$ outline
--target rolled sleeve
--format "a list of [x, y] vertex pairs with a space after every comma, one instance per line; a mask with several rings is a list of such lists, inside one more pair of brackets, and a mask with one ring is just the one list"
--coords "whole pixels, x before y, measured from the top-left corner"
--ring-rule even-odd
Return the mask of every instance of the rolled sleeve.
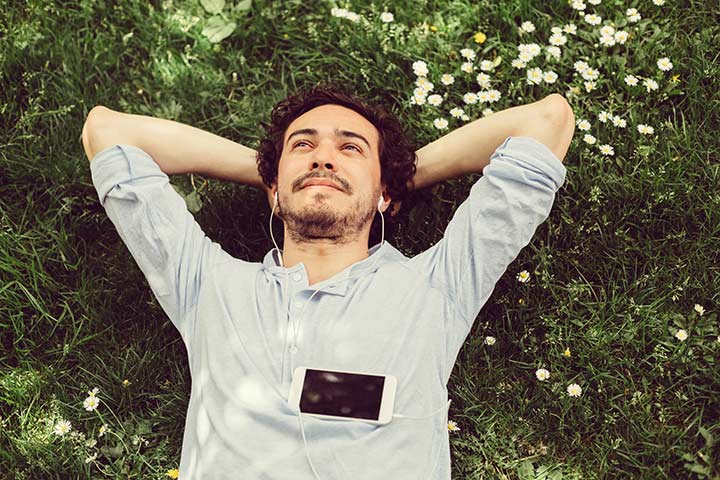
[[123, 241], [146, 278], [151, 289], [163, 309], [186, 341], [191, 327], [186, 320], [186, 314], [197, 302], [203, 278], [211, 268], [222, 250], [219, 244], [211, 241], [204, 233], [188, 210], [184, 200], [173, 188], [167, 176], [148, 153], [137, 147], [129, 145], [113, 145], [95, 155], [90, 163], [92, 180], [97, 192], [99, 200]]
[[462, 330], [467, 332], [508, 266], [529, 243], [539, 225], [548, 218], [557, 192], [564, 183], [566, 175], [566, 167], [548, 147], [532, 137], [509, 136], [494, 152], [480, 179], [472, 186], [469, 196], [457, 209], [446, 229], [443, 238], [431, 248], [409, 260], [421, 273], [429, 275], [431, 283], [446, 290], [448, 296], [455, 300], [456, 307], [463, 319]]

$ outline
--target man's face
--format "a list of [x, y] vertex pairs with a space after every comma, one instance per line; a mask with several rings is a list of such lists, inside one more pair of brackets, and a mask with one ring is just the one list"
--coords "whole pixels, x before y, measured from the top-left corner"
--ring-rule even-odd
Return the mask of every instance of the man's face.
[[[336, 243], [344, 243], [357, 239], [363, 229], [374, 217], [381, 192], [380, 178], [381, 174], [378, 146], [379, 134], [374, 125], [355, 111], [338, 105], [328, 104], [310, 110], [293, 121], [286, 130], [283, 141], [283, 148], [278, 167], [278, 204], [276, 211], [295, 242], [304, 242], [321, 238], [329, 239]], [[312, 180], [323, 180], [332, 182], [337, 188], [318, 186], [305, 187], [305, 183]], [[312, 129], [318, 132], [298, 132], [307, 129]]]

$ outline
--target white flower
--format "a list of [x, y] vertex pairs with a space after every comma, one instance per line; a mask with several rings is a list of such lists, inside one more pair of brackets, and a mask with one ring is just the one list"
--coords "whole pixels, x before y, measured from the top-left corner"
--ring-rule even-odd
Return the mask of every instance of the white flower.
[[589, 3], [593, 5], [599, 5], [601, 2], [601, 0], [588, 0]]
[[438, 106], [443, 102], [443, 98], [439, 95], [435, 94], [428, 96], [427, 101], [430, 105], [437, 106]]
[[614, 38], [617, 43], [621, 44], [625, 44], [627, 40], [629, 37], [629, 33], [626, 31], [619, 31], [614, 34]]
[[584, 19], [588, 24], [593, 25], [597, 25], [601, 23], [603, 19], [599, 16], [594, 14], [584, 14]]
[[54, 434], [60, 436], [64, 435], [70, 431], [72, 427], [71, 428], [71, 423], [68, 421], [63, 419], [57, 422], [54, 427]]
[[591, 144], [591, 145], [596, 143], [596, 137], [590, 134], [585, 134], [583, 138], [583, 139], [586, 143]]
[[562, 31], [569, 34], [576, 34], [577, 30], [577, 26], [571, 23], [569, 24], [564, 25]]
[[584, 73], [589, 67], [589, 65], [584, 61], [576, 61], [574, 64], [574, 69], [579, 73]]
[[427, 93], [428, 93], [434, 90], [434, 84], [427, 79], [427, 77], [418, 77], [416, 81], [416, 85], [421, 88]]
[[520, 29], [525, 32], [531, 33], [532, 32], [536, 29], [534, 25], [531, 21], [526, 21], [521, 24], [521, 25]]
[[518, 58], [517, 59], [513, 59], [511, 62], [511, 66], [517, 69], [525, 68], [526, 66], [526, 62]]
[[415, 61], [412, 66], [414, 72], [416, 76], [427, 76], [428, 72], [428, 70], [426, 62], [422, 61]]
[[448, 420], [448, 430], [451, 431], [459, 431], [460, 429], [457, 425], [455, 421], [450, 420], [449, 422]]
[[590, 67], [588, 67], [585, 71], [581, 73], [581, 76], [586, 80], [596, 80], [599, 76], [599, 71]]
[[543, 73], [543, 80], [547, 83], [553, 83], [557, 80], [558, 76], [555, 72], [551, 71], [547, 71]]
[[460, 52], [461, 56], [469, 60], [472, 60], [476, 58], [476, 54], [473, 50], [468, 48], [465, 48], [460, 50]]
[[88, 395], [92, 397], [95, 397], [99, 391], [100, 390], [96, 387], [89, 391], [88, 390]]
[[477, 103], [478, 97], [474, 92], [469, 92], [463, 95], [463, 101], [467, 104], [473, 104]]
[[488, 74], [484, 73], [480, 73], [476, 76], [476, 80], [479, 85], [484, 88], [489, 88], [490, 86], [490, 77]]
[[616, 42], [613, 36], [606, 36], [604, 35], [600, 37], [599, 43], [604, 46], [611, 46], [615, 45]]
[[543, 381], [549, 378], [550, 375], [548, 370], [543, 368], [541, 368], [536, 370], [535, 374], [538, 380]]
[[539, 67], [535, 67], [527, 70], [527, 83], [530, 84], [532, 83], [539, 84], [541, 83], [543, 76], [542, 71]]
[[481, 112], [484, 117], [488, 116], [494, 113], [494, 111], [493, 110], [489, 108], [486, 108], [481, 111], [483, 112]]
[[576, 10], [583, 11], [586, 7], [586, 6], [582, 0], [572, 0], [572, 2], [571, 7]]
[[672, 69], [673, 68], [673, 64], [671, 62], [668, 57], [663, 57], [658, 60], [657, 63], [658, 68], [663, 71], [668, 71]]
[[472, 73], [472, 72], [474, 69], [472, 62], [464, 62], [463, 64], [462, 62], [461, 69], [462, 71], [468, 73]]
[[626, 12], [629, 22], [634, 23], [635, 23], [641, 20], [641, 16], [636, 8], [628, 8]]
[[566, 36], [561, 34], [562, 33], [556, 33], [552, 35], [551, 35], [549, 39], [549, 43], [552, 45], [557, 46], [561, 46], [566, 44], [567, 42], [567, 38]]
[[442, 118], [437, 118], [433, 121], [434, 127], [440, 130], [446, 129], [448, 126], [448, 122], [446, 119]]
[[441, 78], [441, 83], [443, 83], [445, 85], [450, 85], [454, 83], [454, 79], [453, 75], [449, 74], [443, 74]]
[[582, 394], [582, 390], [580, 386], [574, 383], [569, 385], [568, 384], [567, 391], [569, 395], [574, 397], [578, 397]]
[[383, 12], [380, 17], [382, 22], [388, 23], [392, 22], [394, 20], [394, 16], [392, 13], [388, 12]]
[[645, 86], [648, 92], [652, 90], [657, 90], [658, 88], [658, 84], [655, 80], [648, 78], [646, 78], [643, 82], [643, 86]]
[[613, 116], [612, 121], [613, 125], [620, 128], [625, 128], [626, 126], [626, 120], [623, 119], [618, 116]]
[[347, 19], [356, 23], [359, 21], [360, 17], [358, 14], [353, 12], [349, 12], [346, 17]]
[[577, 122], [577, 126], [579, 130], [583, 131], [587, 131], [589, 130], [591, 126], [590, 122], [584, 119], [579, 119]]
[[85, 399], [83, 403], [84, 407], [87, 411], [91, 411], [96, 410], [99, 404], [99, 400], [96, 396], [92, 395]]
[[547, 48], [546, 46], [546, 50], [553, 58], [558, 59], [561, 57], [561, 50], [559, 47], [555, 46], [548, 46]]
[[495, 66], [493, 62], [489, 60], [482, 60], [480, 64], [480, 69], [484, 71], [491, 71], [493, 70]]
[[487, 345], [492, 345], [496, 343], [496, 338], [492, 336], [486, 336], [484, 342]]
[[653, 2], [656, 6], [660, 6], [664, 5], [665, 1], [666, 0], [652, 0]]
[[626, 75], [624, 81], [625, 79], [625, 83], [630, 86], [636, 86], [638, 83], [638, 78], [632, 75]]
[[600, 152], [604, 155], [614, 155], [614, 151], [613, 147], [607, 144], [604, 144], [600, 146]]
[[106, 432], [107, 430], [107, 426], [108, 425], [104, 424], [100, 427], [98, 434], [99, 437], [103, 436]]
[[498, 101], [501, 97], [501, 92], [495, 89], [493, 89], [487, 92], [487, 99], [490, 103], [494, 103]]
[[654, 133], [654, 129], [652, 126], [641, 124], [640, 123], [637, 127], [638, 132], [642, 134], [650, 134], [650, 135]]
[[603, 36], [611, 36], [614, 34], [615, 30], [612, 26], [608, 25], [604, 26], [600, 29], [600, 35]]
[[518, 281], [522, 283], [526, 283], [528, 282], [530, 278], [530, 273], [526, 270], [524, 270], [519, 273], [518, 273], [516, 277]]
[[411, 103], [417, 105], [424, 105], [426, 102], [426, 96], [427, 98], [426, 92], [422, 89], [416, 89], [411, 100]]
[[455, 118], [459, 118], [463, 116], [465, 114], [464, 113], [463, 109], [456, 107], [451, 110], [450, 111], [450, 115]]
[[598, 120], [603, 123], [607, 122], [608, 118], [611, 118], [612, 116], [609, 112], [601, 111], [598, 115]]
[[675, 337], [681, 341], [682, 341], [686, 340], [688, 336], [687, 332], [683, 329], [679, 329], [675, 335]]
[[695, 304], [694, 306], [694, 310], [699, 313], [700, 317], [701, 316], [703, 315], [705, 311], [704, 307], [698, 304]]

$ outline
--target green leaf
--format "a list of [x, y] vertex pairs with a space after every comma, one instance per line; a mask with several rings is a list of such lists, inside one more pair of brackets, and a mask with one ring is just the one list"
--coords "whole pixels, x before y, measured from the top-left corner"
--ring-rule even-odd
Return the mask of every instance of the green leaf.
[[202, 32], [209, 40], [212, 43], [218, 43], [232, 34], [232, 33], [236, 27], [236, 23], [225, 19], [221, 16], [217, 15], [210, 18]]
[[219, 14], [223, 9], [225, 4], [225, 0], [200, 0], [200, 2], [206, 11], [212, 14]]
[[251, 8], [252, 4], [252, 0], [244, 0], [240, 2], [234, 7], [235, 12], [236, 11], [243, 11], [248, 10]]
[[517, 468], [518, 477], [522, 480], [530, 480], [534, 479], [535, 475], [534, 470], [532, 463], [528, 460], [524, 460]]
[[714, 440], [712, 435], [708, 430], [701, 426], [700, 425], [699, 430], [701, 434], [705, 439], [707, 443], [706, 447], [711, 448], [714, 444]]
[[193, 213], [198, 213], [201, 209], [203, 204], [199, 194], [197, 191], [194, 191], [184, 197], [188, 210]]

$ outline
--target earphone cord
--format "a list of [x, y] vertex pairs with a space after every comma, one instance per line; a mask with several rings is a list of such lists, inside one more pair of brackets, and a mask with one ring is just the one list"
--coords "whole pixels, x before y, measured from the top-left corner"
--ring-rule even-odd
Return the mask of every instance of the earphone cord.
[[[321, 480], [319, 475], [316, 470], [309, 455], [308, 446], [304, 430], [302, 419], [302, 413], [298, 405], [297, 413], [306, 454], [307, 459], [314, 474], [317, 480]], [[305, 304], [298, 320], [297, 327], [293, 321], [293, 331], [294, 335], [293, 342], [294, 347], [297, 342], [297, 337], [299, 333], [299, 326], [306, 307], [314, 295], [322, 289], [322, 286], [314, 292]], [[393, 417], [412, 419], [423, 419], [432, 417], [442, 410], [449, 408], [451, 401], [450, 399], [448, 403], [433, 413], [422, 417], [415, 417], [399, 414], [394, 414]], [[272, 220], [277, 202], [277, 190], [275, 193], [275, 202], [270, 217], [270, 229], [271, 237], [279, 255], [281, 265], [284, 266], [280, 250], [275, 241], [272, 231]], [[384, 242], [384, 216], [380, 209], [383, 199], [381, 196], [378, 205], [378, 210], [381, 215], [382, 225], [381, 246]], [[291, 372], [294, 368], [293, 357], [292, 353], [290, 357], [291, 367]], [[281, 382], [284, 377], [284, 352], [283, 357], [282, 375]], [[439, 460], [439, 455], [430, 474], [431, 476]], [[286, 306], [286, 313], [290, 318], [289, 306]], [[348, 277], [343, 280], [348, 280], [355, 277]], [[289, 272], [284, 272], [286, 278]]]

